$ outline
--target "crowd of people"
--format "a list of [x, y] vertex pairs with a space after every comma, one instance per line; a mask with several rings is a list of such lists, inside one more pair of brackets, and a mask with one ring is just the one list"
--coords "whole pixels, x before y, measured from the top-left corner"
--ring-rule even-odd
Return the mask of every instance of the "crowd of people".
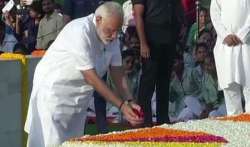
[[[226, 111], [223, 93], [218, 91], [218, 84], [214, 58], [213, 55], [213, 50], [216, 40], [216, 33], [210, 18], [209, 8], [207, 8], [201, 3], [198, 13], [198, 18], [192, 16], [193, 9], [189, 11], [184, 12], [178, 3], [172, 4], [175, 13], [173, 18], [167, 18], [171, 12], [160, 14], [161, 11], [168, 9], [164, 5], [160, 5], [156, 2], [148, 3], [142, 0], [128, 0], [123, 5], [125, 17], [125, 23], [127, 27], [125, 34], [133, 35], [134, 31], [130, 33], [130, 29], [137, 29], [138, 35], [138, 46], [134, 49], [135, 55], [133, 60], [141, 62], [135, 62], [134, 67], [138, 74], [133, 75], [139, 79], [137, 83], [137, 92], [133, 94], [137, 101], [143, 108], [145, 115], [144, 122], [146, 126], [152, 125], [152, 117], [157, 116], [155, 121], [159, 124], [164, 123], [170, 123], [195, 119], [205, 118], [213, 115], [213, 117], [226, 115]], [[153, 18], [154, 13], [159, 14], [158, 18]], [[194, 0], [193, 2], [193, 8], [197, 7]], [[129, 47], [123, 52], [130, 52]], [[134, 4], [134, 9], [131, 8]], [[139, 66], [135, 64], [140, 63]], [[194, 16], [197, 14], [193, 13]]]
[[[223, 94], [218, 91], [217, 77], [213, 54], [213, 50], [216, 39], [216, 33], [211, 22], [210, 17], [209, 9], [200, 5], [197, 19], [196, 20], [195, 1], [184, 2], [176, 4], [178, 14], [174, 14], [177, 19], [173, 20], [168, 16], [170, 12], [161, 15], [155, 20], [148, 14], [149, 19], [164, 23], [167, 21], [172, 21], [168, 28], [161, 28], [160, 24], [151, 23], [150, 20], [142, 27], [140, 21], [144, 21], [142, 15], [141, 6], [145, 7], [143, 1], [132, 0], [128, 0], [123, 3], [124, 21], [122, 29], [119, 35], [124, 70], [128, 80], [129, 89], [132, 93], [135, 101], [142, 105], [145, 115], [145, 123], [151, 125], [153, 117], [157, 116], [158, 123], [184, 121], [191, 119], [208, 117], [209, 115], [216, 116], [226, 115]], [[18, 9], [14, 7], [8, 12], [2, 13], [1, 28], [1, 34], [2, 38], [1, 49], [2, 52], [10, 52], [26, 54], [31, 54], [33, 50], [40, 49], [47, 50], [64, 26], [69, 22], [74, 19], [86, 16], [94, 12], [98, 5], [104, 1], [78, 1], [64, 0], [64, 6], [58, 4], [53, 0], [44, 0], [42, 1], [35, 1], [24, 9]], [[106, 110], [105, 102], [100, 95], [95, 94], [96, 113]], [[108, 72], [104, 79], [115, 92], [116, 90]], [[168, 9], [162, 4], [162, 8], [154, 1], [152, 9]], [[150, 48], [158, 48], [156, 52], [146, 52]], [[99, 127], [101, 132], [108, 129], [100, 124]], [[7, 3], [3, 0], [1, 0], [1, 8]], [[137, 26], [145, 28], [145, 32], [140, 31]], [[193, 110], [191, 109], [198, 106], [199, 110]], [[100, 122], [107, 121], [104, 117]], [[102, 112], [100, 116], [97, 114], [98, 118], [103, 116]], [[189, 100], [193, 101], [191, 103], [185, 102]], [[142, 49], [147, 50], [142, 53]], [[83, 10], [81, 7], [88, 8]], [[146, 40], [141, 41], [142, 37]], [[178, 32], [174, 30], [182, 30]], [[152, 112], [152, 106], [154, 111]], [[166, 20], [161, 19], [166, 18]]]
[[[33, 1], [30, 5], [25, 5], [26, 0], [21, 0], [20, 3], [21, 4], [17, 3], [10, 9], [0, 12], [1, 30], [6, 30], [2, 33], [3, 39], [0, 50], [2, 52], [16, 52], [21, 53], [27, 55], [31, 54], [34, 50], [38, 49], [47, 50], [64, 26], [71, 20], [77, 18], [82, 17], [94, 12], [98, 5], [103, 1], [99, 0], [87, 1], [77, 1], [65, 0], [63, 6], [53, 0]], [[8, 4], [9, 1], [5, 0], [0, 0], [0, 9], [4, 8], [4, 6]]]
[[[225, 58], [224, 62], [220, 59], [224, 50], [219, 50], [219, 43], [233, 48], [245, 43], [246, 44], [249, 27], [243, 18], [240, 25], [243, 29], [238, 32], [239, 38], [226, 28], [235, 29], [237, 32], [237, 27], [231, 26], [224, 26], [224, 21], [232, 23], [227, 19], [222, 21], [222, 14], [221, 4], [216, 0], [212, 0], [211, 9], [209, 0], [200, 1], [198, 9], [195, 0], [166, 1], [128, 0], [122, 4], [123, 12], [123, 23], [121, 29], [117, 34], [119, 41], [119, 49], [121, 53], [122, 66], [124, 74], [122, 78], [115, 77], [112, 72], [118, 69], [112, 69], [97, 75], [101, 78], [115, 94], [124, 99], [135, 102], [139, 105], [144, 113], [143, 126], [145, 127], [154, 125], [155, 124], [172, 123], [194, 119], [199, 119], [240, 113], [245, 110], [241, 107], [245, 104], [243, 97], [248, 98], [249, 91], [246, 87], [249, 82], [247, 77], [242, 79], [240, 73], [248, 71], [247, 65], [243, 64], [239, 67], [244, 67], [244, 71], [235, 66], [240, 64], [233, 59]], [[36, 49], [51, 50], [59, 46], [54, 41], [59, 33], [59, 39], [63, 40], [60, 31], [69, 28], [67, 24], [73, 20], [80, 21], [80, 17], [90, 16], [89, 14], [94, 13], [96, 8], [106, 2], [97, 0], [64, 0], [64, 5], [61, 6], [52, 0], [35, 1], [21, 11], [14, 8], [8, 12], [3, 12], [0, 22], [0, 50], [3, 52], [12, 52], [16, 53], [29, 54]], [[106, 105], [107, 96], [108, 94], [97, 88], [93, 95], [98, 130], [102, 133], [107, 132]], [[227, 80], [223, 80], [223, 76], [228, 76], [225, 72], [236, 73], [229, 76]], [[246, 18], [249, 24], [249, 12], [246, 7]], [[122, 109], [123, 103], [120, 104], [116, 101], [115, 105]], [[119, 59], [115, 58], [116, 60], [109, 61], [118, 64]], [[97, 29], [97, 34], [103, 37], [101, 31]], [[116, 31], [108, 29], [103, 34]], [[2, 9], [5, 0], [1, 0], [0, 4]], [[249, 60], [245, 55], [243, 63]], [[82, 53], [79, 53], [76, 60], [81, 57]], [[237, 103], [237, 108], [233, 107], [233, 103]], [[104, 53], [109, 53], [105, 46]], [[231, 69], [228, 71], [224, 71], [223, 66], [227, 69]], [[244, 96], [240, 95], [243, 88]], [[114, 112], [117, 116], [121, 113]], [[230, 56], [232, 52], [225, 55]], [[250, 2], [246, 2], [248, 7]], [[236, 7], [234, 11], [239, 11]], [[81, 63], [83, 68], [85, 63]], [[131, 91], [131, 95], [126, 91]], [[235, 99], [235, 95], [240, 96]], [[124, 111], [126, 116], [130, 116]], [[216, 52], [221, 54], [214, 55]], [[112, 103], [116, 100], [111, 99]], [[234, 100], [230, 99], [234, 96]]]

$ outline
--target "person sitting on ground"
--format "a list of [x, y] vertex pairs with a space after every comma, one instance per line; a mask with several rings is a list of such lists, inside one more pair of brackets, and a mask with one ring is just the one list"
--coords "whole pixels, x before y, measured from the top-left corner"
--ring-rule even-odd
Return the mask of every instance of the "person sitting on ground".
[[214, 52], [213, 51], [214, 46], [215, 42], [215, 38], [213, 38], [213, 36], [212, 32], [211, 32], [208, 30], [205, 29], [203, 30], [199, 33], [199, 38], [198, 36], [197, 43], [199, 44], [203, 43], [206, 44], [207, 48], [207, 52], [210, 53]]
[[224, 98], [222, 93], [218, 91], [218, 86], [217, 75], [215, 66], [215, 62], [213, 56], [214, 55], [209, 54], [204, 60], [202, 67], [204, 70], [204, 78], [202, 78], [201, 87], [201, 95], [204, 107], [204, 109], [200, 117], [201, 118], [213, 117], [217, 117], [226, 115], [226, 108]]
[[188, 105], [185, 104], [185, 99], [191, 97], [194, 99], [199, 99], [200, 91], [200, 86], [199, 82], [197, 78], [197, 72], [192, 68], [184, 68], [183, 56], [178, 54], [175, 58], [175, 61], [173, 65], [173, 73], [171, 78], [170, 89], [169, 87], [170, 99], [170, 105], [175, 105], [169, 107], [173, 109], [171, 110], [170, 111], [171, 121], [187, 121], [187, 120], [196, 118], [196, 113], [192, 111], [192, 106]]

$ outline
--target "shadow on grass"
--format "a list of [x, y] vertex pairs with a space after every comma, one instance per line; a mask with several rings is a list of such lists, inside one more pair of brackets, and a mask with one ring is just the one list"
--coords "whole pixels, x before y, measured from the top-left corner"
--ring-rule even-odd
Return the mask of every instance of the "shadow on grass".
[[[121, 131], [131, 129], [133, 129], [133, 127], [132, 127], [128, 124], [114, 123], [110, 123], [109, 125], [108, 123], [108, 128], [109, 132], [117, 131]], [[99, 134], [97, 130], [96, 124], [94, 123], [88, 123], [87, 125], [86, 123], [85, 129], [85, 133], [83, 134], [88, 135], [94, 135]]]

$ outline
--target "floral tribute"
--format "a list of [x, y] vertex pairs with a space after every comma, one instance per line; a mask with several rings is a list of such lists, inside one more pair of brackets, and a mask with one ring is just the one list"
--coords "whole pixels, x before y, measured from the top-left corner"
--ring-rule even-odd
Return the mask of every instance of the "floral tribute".
[[30, 54], [34, 57], [43, 57], [46, 52], [46, 50], [42, 49], [37, 49], [35, 50]]
[[89, 141], [120, 142], [136, 142], [134, 141], [141, 142], [166, 142], [191, 143], [227, 143], [227, 141], [222, 137], [211, 135], [203, 132], [187, 131], [172, 129], [163, 128], [157, 127], [152, 127], [154, 128], [149, 128], [139, 129], [135, 131], [128, 131], [116, 133], [107, 134], [103, 135], [85, 136], [81, 138], [75, 139], [73, 140], [76, 141]]
[[225, 117], [217, 118], [219, 120], [225, 120], [226, 122], [226, 120], [230, 121], [241, 122], [250, 122], [250, 114], [244, 113], [246, 114], [237, 115], [233, 116], [229, 116]]
[[63, 147], [80, 147], [84, 146], [95, 147], [217, 147], [221, 146], [234, 147], [250, 147], [250, 143], [249, 139], [250, 133], [250, 114], [245, 113], [238, 115], [232, 116], [228, 116], [216, 118], [211, 118], [200, 120], [194, 120], [185, 122], [181, 122], [174, 124], [164, 124], [157, 127], [140, 129], [120, 132], [91, 136], [86, 136], [68, 141], [63, 144]]

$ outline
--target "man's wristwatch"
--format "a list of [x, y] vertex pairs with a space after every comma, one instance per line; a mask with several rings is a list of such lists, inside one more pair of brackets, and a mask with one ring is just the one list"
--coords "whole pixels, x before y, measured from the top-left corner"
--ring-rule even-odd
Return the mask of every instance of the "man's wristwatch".
[[126, 100], [121, 103], [118, 108], [119, 108], [120, 111], [121, 109], [124, 104], [129, 105], [129, 103], [133, 102], [133, 99], [129, 99], [127, 100]]
[[121, 104], [120, 104], [118, 108], [119, 108], [120, 111], [121, 109], [124, 104], [128, 105], [129, 104], [128, 100], [123, 101]]
[[133, 99], [129, 99], [126, 101], [130, 102], [133, 102]]

